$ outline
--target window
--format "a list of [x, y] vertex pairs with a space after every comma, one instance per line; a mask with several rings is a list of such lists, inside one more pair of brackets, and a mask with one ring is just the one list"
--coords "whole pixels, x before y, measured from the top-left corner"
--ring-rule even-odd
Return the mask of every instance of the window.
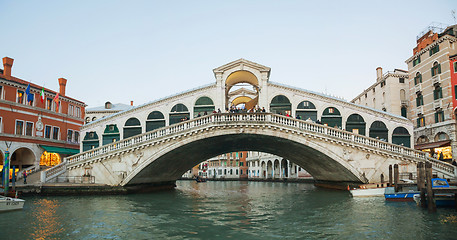
[[371, 89], [373, 90], [373, 93], [375, 93], [375, 88]]
[[415, 78], [414, 76], [414, 81], [415, 85], [420, 84], [418, 83], [422, 83], [422, 77], [420, 73], [418, 72], [417, 71]]
[[26, 132], [25, 132], [27, 136], [33, 136], [33, 124], [34, 126], [33, 122], [26, 122]]
[[440, 64], [437, 63], [439, 62], [434, 62], [433, 67], [432, 66], [431, 71], [432, 77], [441, 73], [441, 68]]
[[72, 142], [73, 136], [73, 130], [68, 130], [67, 133], [67, 140], [68, 142]]
[[441, 99], [443, 97], [442, 94], [442, 89], [439, 85], [439, 87], [437, 87], [433, 90], [434, 100]]
[[399, 78], [399, 83], [404, 83], [405, 81], [405, 79], [403, 78]]
[[457, 85], [454, 86], [454, 92], [455, 98], [457, 101]]
[[[457, 73], [457, 61], [453, 63], [454, 69], [454, 73]], [[1, 91], [1, 87], [0, 85], [0, 89]], [[1, 94], [1, 93], [0, 92], [0, 94]]]
[[52, 138], [56, 140], [60, 139], [59, 138], [59, 128], [57, 127], [53, 127], [53, 137]]
[[81, 117], [81, 111], [80, 107], [76, 107], [76, 117]]
[[68, 111], [68, 115], [72, 116], [76, 115], [74, 113], [74, 106], [69, 104]]
[[444, 115], [443, 111], [437, 111], [435, 114], [435, 121], [436, 123], [443, 122], [444, 120]]
[[439, 51], [439, 45], [438, 44], [436, 45], [432, 48], [429, 50], [429, 55], [431, 56]]
[[3, 99], [3, 93], [2, 95], [3, 91], [3, 86], [0, 86], [0, 99]]
[[24, 104], [25, 102], [25, 96], [24, 91], [18, 90], [17, 91], [17, 103]]
[[243, 153], [241, 151], [239, 156], [241, 157], [239, 158], [243, 158]]
[[0, 134], [2, 131], [2, 118], [0, 116]]
[[425, 121], [424, 117], [419, 117], [417, 120], [417, 127], [421, 127], [425, 126]]
[[402, 107], [401, 110], [401, 116], [405, 117], [406, 119], [407, 117], [407, 108], [406, 107]]
[[46, 101], [46, 109], [48, 110], [52, 110], [53, 108], [53, 106], [52, 102], [53, 104], [53, 99], [51, 98], [47, 98]]
[[418, 107], [423, 105], [423, 96], [421, 95], [417, 95], [416, 102], [416, 106]]
[[51, 136], [51, 126], [47, 126], [49, 125], [45, 126], [45, 138], [49, 138], [50, 140]]
[[385, 80], [384, 82], [383, 80], [381, 83], [381, 88], [385, 86], [386, 84]]
[[420, 57], [419, 55], [417, 58], [413, 60], [413, 67], [420, 63], [421, 62]]
[[18, 120], [16, 120], [16, 125], [15, 134], [18, 135], [23, 135], [24, 121]]

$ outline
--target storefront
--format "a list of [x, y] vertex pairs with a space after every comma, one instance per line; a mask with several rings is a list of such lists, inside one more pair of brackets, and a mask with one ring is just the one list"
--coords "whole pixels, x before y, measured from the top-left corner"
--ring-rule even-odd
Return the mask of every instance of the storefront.
[[54, 166], [59, 164], [62, 162], [63, 158], [72, 155], [79, 153], [79, 149], [75, 149], [58, 147], [57, 147], [41, 145], [39, 146], [45, 150], [43, 154], [41, 155], [40, 160], [40, 165], [43, 166]]
[[429, 143], [417, 144], [415, 147], [415, 149], [423, 151], [429, 153], [429, 156], [438, 159], [440, 159], [441, 152], [443, 156], [443, 160], [450, 163], [452, 160], [452, 155], [451, 140], [444, 140], [442, 141], [433, 142]]

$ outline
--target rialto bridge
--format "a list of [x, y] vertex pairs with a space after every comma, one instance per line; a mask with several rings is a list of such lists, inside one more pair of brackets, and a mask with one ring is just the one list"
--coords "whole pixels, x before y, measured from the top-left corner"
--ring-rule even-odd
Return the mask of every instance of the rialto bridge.
[[[269, 81], [270, 68], [246, 60], [240, 59], [213, 70], [216, 79], [215, 83], [151, 102], [92, 122], [82, 127], [81, 132], [84, 139], [81, 145], [81, 153], [65, 159], [63, 163], [45, 172], [42, 176], [42, 181], [52, 181], [57, 176], [75, 177], [85, 175], [94, 176], [97, 183], [125, 186], [175, 181], [186, 171], [200, 162], [223, 153], [247, 150], [271, 153], [285, 158], [301, 166], [317, 180], [344, 182], [379, 182], [383, 176], [387, 177], [389, 164], [399, 164], [406, 169], [415, 169], [415, 164], [420, 161], [432, 161], [435, 173], [448, 178], [454, 178], [456, 174], [456, 167], [427, 157], [426, 153], [411, 149], [413, 128], [412, 124], [408, 119], [381, 111], [353, 104], [343, 100], [317, 93]], [[225, 113], [232, 106], [242, 106], [246, 109], [265, 108], [266, 112], [244, 113]]]

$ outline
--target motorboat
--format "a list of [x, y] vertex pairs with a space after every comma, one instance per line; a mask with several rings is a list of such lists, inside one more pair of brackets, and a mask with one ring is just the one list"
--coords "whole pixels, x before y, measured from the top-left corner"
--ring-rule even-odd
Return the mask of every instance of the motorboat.
[[[455, 193], [435, 193], [434, 195], [436, 207], [455, 207], [456, 202], [455, 197]], [[444, 189], [453, 189], [457, 190], [457, 187], [453, 186], [450, 186], [446, 179], [440, 178], [433, 178], [432, 181], [432, 188], [433, 190]], [[415, 194], [413, 197], [414, 201], [419, 205], [421, 205], [421, 201], [420, 192], [419, 194]]]
[[23, 208], [25, 201], [25, 200], [17, 198], [6, 197], [0, 196], [0, 212], [15, 210], [19, 210]]
[[420, 194], [420, 191], [417, 190], [417, 186], [415, 184], [412, 184], [408, 185], [400, 185], [399, 187], [399, 191], [395, 192], [395, 187], [389, 187], [385, 188], [385, 194], [384, 192], [385, 199], [386, 201], [407, 202], [413, 202], [414, 200], [413, 198], [415, 194]]

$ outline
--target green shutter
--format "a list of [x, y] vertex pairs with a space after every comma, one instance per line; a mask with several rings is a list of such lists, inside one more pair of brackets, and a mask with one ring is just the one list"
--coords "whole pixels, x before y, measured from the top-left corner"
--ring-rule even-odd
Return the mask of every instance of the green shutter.
[[438, 123], [439, 122], [438, 119], [438, 113], [435, 113], [435, 122]]
[[454, 94], [456, 101], [457, 99], [457, 85], [455, 85], [454, 88]]
[[431, 73], [432, 77], [435, 76], [434, 69], [434, 67], [431, 68]]
[[441, 74], [441, 64], [438, 64], [438, 74]]

